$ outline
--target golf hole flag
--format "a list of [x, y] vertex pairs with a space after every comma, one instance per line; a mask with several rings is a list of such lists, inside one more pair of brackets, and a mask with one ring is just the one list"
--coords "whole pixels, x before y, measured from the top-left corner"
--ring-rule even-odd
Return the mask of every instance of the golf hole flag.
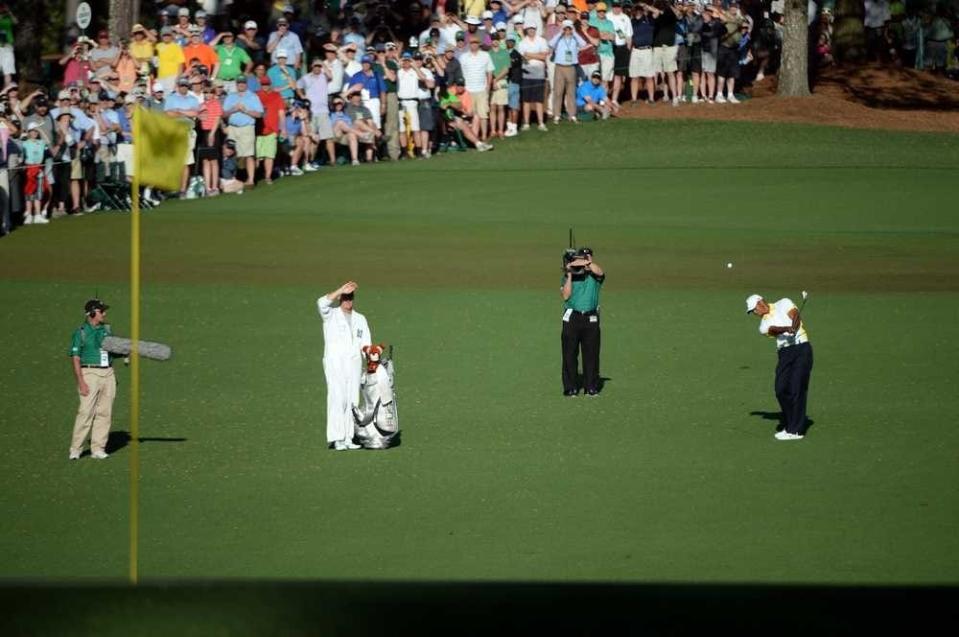
[[136, 162], [135, 173], [140, 183], [168, 191], [178, 191], [181, 186], [181, 178], [187, 152], [189, 130], [187, 125], [173, 118], [138, 107], [135, 112], [135, 136], [134, 141]]

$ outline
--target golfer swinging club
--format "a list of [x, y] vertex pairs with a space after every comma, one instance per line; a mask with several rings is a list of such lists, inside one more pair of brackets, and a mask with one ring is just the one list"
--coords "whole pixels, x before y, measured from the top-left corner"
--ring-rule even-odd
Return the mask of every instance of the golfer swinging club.
[[753, 294], [746, 299], [746, 311], [760, 317], [759, 330], [761, 334], [776, 338], [778, 357], [775, 380], [775, 393], [782, 409], [784, 429], [774, 435], [779, 440], [799, 440], [804, 437], [806, 429], [806, 405], [810, 376], [813, 363], [813, 352], [798, 308], [790, 299], [784, 298], [769, 305], [759, 294]]
[[317, 305], [323, 322], [324, 340], [325, 345], [323, 361], [327, 390], [327, 442], [336, 450], [360, 449], [360, 445], [353, 444], [354, 424], [351, 408], [358, 401], [361, 375], [362, 348], [371, 344], [371, 334], [366, 318], [354, 310], [354, 293], [358, 286], [354, 281], [348, 281], [337, 289], [318, 299]]

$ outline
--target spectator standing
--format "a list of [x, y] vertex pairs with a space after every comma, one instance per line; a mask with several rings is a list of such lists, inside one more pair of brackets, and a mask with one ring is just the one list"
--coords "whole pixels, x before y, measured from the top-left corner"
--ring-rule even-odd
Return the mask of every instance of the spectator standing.
[[653, 52], [654, 71], [663, 76], [665, 83], [663, 94], [663, 103], [669, 103], [671, 95], [673, 105], [677, 105], [679, 101], [678, 89], [676, 85], [677, 57], [676, 33], [677, 21], [677, 16], [672, 6], [664, 0], [657, 0], [649, 9], [654, 21]]
[[579, 65], [579, 80], [590, 80], [593, 72], [600, 70], [600, 60], [598, 55], [599, 33], [597, 28], [589, 25], [589, 13], [585, 11], [574, 15], [574, 30], [588, 45], [580, 48], [578, 61]]
[[588, 44], [573, 30], [573, 21], [566, 19], [561, 24], [562, 30], [549, 43], [555, 67], [554, 83], [552, 92], [553, 104], [554, 123], [558, 124], [561, 118], [564, 100], [568, 117], [571, 122], [576, 122], [576, 98], [577, 78], [576, 67], [578, 63], [580, 49]]
[[214, 78], [218, 76], [219, 62], [219, 58], [217, 53], [214, 48], [204, 42], [202, 32], [200, 28], [196, 26], [191, 26], [189, 30], [190, 34], [189, 40], [189, 44], [183, 47], [183, 53], [185, 60], [190, 61], [196, 59], [208, 70], [207, 77]]
[[543, 38], [538, 36], [535, 25], [525, 25], [523, 40], [517, 44], [517, 50], [523, 57], [523, 72], [521, 93], [523, 116], [523, 130], [529, 129], [531, 111], [535, 110], [539, 124], [539, 130], [546, 131], [544, 110], [546, 66], [545, 62], [549, 54], [549, 45]]
[[182, 7], [177, 10], [177, 22], [173, 27], [175, 40], [180, 46], [184, 46], [189, 43], [191, 23], [190, 22], [190, 12], [188, 8]]
[[237, 44], [240, 48], [244, 49], [255, 64], [263, 63], [267, 60], [266, 43], [263, 37], [258, 35], [258, 26], [255, 21], [249, 20], [244, 23], [243, 31], [237, 35]]
[[496, 31], [493, 36], [491, 49], [489, 53], [494, 67], [493, 72], [492, 91], [490, 99], [491, 107], [491, 137], [504, 137], [507, 128], [506, 123], [506, 109], [509, 103], [509, 90], [510, 50], [506, 44], [506, 25], [502, 22], [496, 25]]
[[16, 72], [14, 28], [18, 23], [17, 19], [11, 11], [6, 3], [0, 3], [0, 72], [2, 72], [4, 77], [4, 86], [9, 86]]
[[220, 137], [219, 133], [223, 114], [223, 108], [212, 86], [205, 86], [202, 91], [203, 100], [200, 115], [200, 131], [198, 141], [198, 157], [201, 162], [202, 173], [206, 190], [205, 194], [214, 196], [219, 194], [219, 182], [220, 172], [219, 159]]
[[[729, 8], [722, 18], [724, 31], [719, 40], [717, 60], [717, 67], [718, 83], [716, 99], [717, 104], [727, 102], [736, 104], [740, 101], [734, 96], [735, 83], [739, 76], [739, 52], [738, 48], [743, 35], [741, 28], [744, 22], [739, 10], [738, 1], [731, 0]], [[726, 89], [726, 97], [723, 96], [724, 85]]]
[[474, 117], [471, 123], [474, 134], [480, 139], [484, 141], [488, 138], [489, 118], [489, 99], [492, 82], [494, 66], [489, 53], [480, 49], [480, 38], [475, 35], [470, 36], [469, 51], [458, 59], [463, 71], [466, 91], [470, 93], [474, 111]]
[[344, 79], [344, 67], [343, 62], [339, 59], [337, 46], [333, 44], [328, 43], [323, 46], [323, 69], [329, 81], [327, 89], [329, 95], [336, 95], [342, 92]]
[[[381, 103], [381, 96], [385, 91], [385, 83], [382, 75], [373, 69], [374, 58], [368, 53], [361, 58], [361, 70], [349, 79], [349, 92], [360, 91], [363, 103], [370, 113], [372, 118], [372, 122], [376, 129], [381, 130], [382, 112], [386, 105]], [[350, 116], [353, 120], [354, 126], [357, 125], [357, 117], [350, 112]], [[352, 98], [347, 108], [348, 113], [353, 103]]]
[[139, 75], [145, 77], [149, 75], [152, 62], [155, 55], [155, 50], [156, 36], [155, 32], [149, 31], [141, 24], [135, 24], [131, 31], [132, 40], [129, 46], [129, 50], [137, 65], [137, 71]]
[[[696, 104], [699, 100], [702, 72], [702, 51], [701, 36], [703, 28], [703, 17], [698, 5], [686, 4], [684, 19], [686, 27], [685, 31], [686, 57], [684, 66], [678, 69], [679, 74], [678, 79], [681, 86], [683, 73], [690, 77], [692, 82], [692, 94], [691, 101]], [[762, 65], [757, 76], [757, 81], [762, 80]], [[680, 86], [681, 98], [685, 88]]]
[[717, 13], [717, 9], [707, 5], [703, 11], [703, 25], [701, 33], [702, 59], [702, 65], [701, 92], [707, 103], [713, 103], [716, 96], [716, 76], [719, 39], [725, 32], [724, 26]]
[[614, 31], [613, 48], [614, 63], [613, 76], [613, 83], [610, 98], [613, 103], [618, 104], [620, 92], [623, 87], [623, 78], [628, 76], [630, 52], [632, 45], [632, 24], [629, 16], [622, 11], [622, 0], [612, 0], [612, 11], [608, 18], [613, 24]]
[[[422, 97], [425, 88], [427, 96], [435, 85], [435, 81], [431, 72], [422, 66], [422, 60], [414, 60], [411, 53], [405, 51], [401, 58], [401, 67], [397, 73], [398, 95], [400, 107], [404, 117], [400, 125], [400, 146], [405, 149], [409, 141], [407, 127], [413, 138], [414, 146], [420, 150], [424, 158], [430, 158], [430, 146], [427, 131], [422, 130], [420, 118], [422, 102], [430, 100]], [[408, 120], [408, 126], [404, 123]]]
[[507, 76], [508, 82], [508, 98], [509, 118], [504, 137], [512, 137], [518, 135], [519, 116], [521, 108], [521, 90], [523, 79], [523, 55], [516, 49], [517, 39], [516, 33], [511, 33], [506, 36], [506, 44], [510, 59], [510, 64]]
[[271, 62], [276, 65], [278, 51], [286, 51], [290, 57], [288, 62], [296, 69], [300, 68], [302, 61], [303, 48], [299, 37], [289, 29], [289, 22], [284, 16], [276, 21], [276, 31], [271, 33], [266, 46], [267, 53], [271, 55]]
[[888, 46], [886, 40], [886, 30], [890, 17], [890, 9], [888, 0], [863, 0], [864, 14], [863, 22], [866, 38], [866, 44], [867, 60], [872, 61], [886, 61], [888, 57]]
[[237, 91], [228, 95], [223, 105], [224, 114], [228, 122], [228, 135], [235, 143], [238, 160], [243, 160], [246, 171], [246, 178], [245, 187], [254, 187], [255, 161], [255, 121], [263, 115], [263, 107], [257, 95], [249, 91], [246, 77], [242, 76], [236, 79]]
[[196, 26], [199, 29], [203, 43], [210, 45], [216, 39], [217, 34], [214, 28], [208, 21], [208, 17], [206, 12], [202, 10], [198, 10], [195, 14]]
[[544, 33], [544, 22], [547, 16], [547, 11], [545, 3], [541, 0], [520, 0], [512, 5], [514, 14], [522, 18], [523, 24], [523, 31], [525, 34], [527, 27], [534, 27], [536, 36], [542, 37]]
[[172, 27], [162, 27], [161, 32], [161, 42], [156, 45], [157, 64], [156, 79], [163, 87], [166, 94], [173, 94], [177, 79], [184, 69], [186, 61], [182, 48], [174, 39], [174, 32]]
[[176, 118], [189, 127], [188, 144], [181, 180], [180, 197], [186, 197], [191, 168], [195, 163], [194, 152], [196, 145], [197, 136], [195, 128], [195, 120], [199, 116], [201, 105], [198, 99], [189, 93], [190, 83], [187, 78], [180, 78], [177, 83], [177, 89], [175, 93], [168, 95], [164, 103], [164, 110], [168, 116]]
[[91, 68], [96, 76], [100, 78], [104, 78], [108, 76], [116, 66], [119, 56], [119, 49], [110, 42], [109, 33], [102, 29], [97, 36], [97, 45], [89, 54], [89, 59]]
[[139, 75], [137, 62], [130, 53], [129, 46], [126, 42], [121, 42], [119, 47], [120, 52], [115, 71], [117, 93], [128, 93], [132, 92], [138, 80]]
[[385, 100], [383, 128], [387, 146], [387, 154], [391, 160], [397, 160], [401, 153], [399, 138], [400, 125], [399, 118], [399, 105], [397, 93], [397, 73], [400, 66], [396, 57], [397, 49], [395, 42], [387, 42], [382, 51], [377, 46], [375, 69], [381, 73], [384, 79], [385, 91], [383, 98]]
[[230, 30], [220, 34], [213, 42], [223, 42], [214, 46], [218, 61], [217, 73], [211, 77], [224, 81], [224, 89], [228, 92], [236, 91], [236, 78], [242, 75], [247, 75], [252, 71], [253, 62], [247, 51], [236, 45], [234, 35]]
[[604, 2], [598, 2], [594, 13], [590, 15], [589, 25], [597, 29], [600, 42], [598, 48], [600, 63], [600, 69], [604, 82], [611, 83], [613, 79], [615, 62], [613, 47], [613, 43], [615, 39], [615, 28], [612, 21], [608, 19], [606, 13], [607, 7]]
[[273, 90], [272, 79], [268, 77], [263, 79], [260, 90], [257, 95], [263, 108], [263, 117], [257, 121], [259, 130], [256, 139], [256, 158], [258, 164], [262, 164], [265, 184], [269, 185], [273, 183], [272, 179], [274, 163], [277, 152], [277, 143], [279, 134], [284, 130], [286, 117], [286, 108], [284, 100], [279, 93]]
[[640, 98], [640, 83], [644, 83], [647, 104], [653, 104], [655, 97], [655, 81], [656, 71], [654, 65], [653, 49], [655, 26], [651, 13], [646, 5], [640, 4], [636, 6], [632, 23], [633, 35], [632, 40], [633, 44], [630, 55], [630, 66], [629, 70], [631, 99], [637, 102]]
[[33, 224], [46, 224], [50, 221], [44, 215], [42, 209], [42, 203], [45, 186], [44, 165], [49, 146], [48, 140], [43, 138], [41, 127], [39, 123], [34, 121], [28, 124], [26, 128], [27, 138], [22, 144], [25, 167], [24, 193], [26, 204], [24, 215], [24, 225]]
[[[311, 132], [317, 143], [325, 146], [330, 165], [335, 164], [335, 151], [332, 126], [329, 115], [329, 108], [330, 82], [333, 74], [331, 65], [318, 58], [312, 61], [310, 72], [297, 81], [298, 96], [310, 102], [310, 124]], [[307, 171], [315, 170], [316, 151], [308, 152], [311, 162], [304, 165]]]
[[[297, 69], [288, 65], [288, 52], [284, 50], [276, 50], [276, 64], [269, 69], [267, 76], [271, 81], [273, 89], [280, 94], [283, 99], [288, 100], [292, 99], [296, 95], [297, 81]], [[264, 83], [261, 79], [261, 88]]]
[[88, 58], [89, 40], [81, 36], [71, 48], [67, 54], [60, 58], [59, 64], [64, 67], [63, 78], [63, 82], [64, 86], [85, 86], [89, 78], [92, 74], [92, 69]]
[[343, 70], [344, 69], [342, 92], [344, 93], [348, 92], [351, 79], [363, 69], [362, 65], [357, 55], [358, 49], [356, 45], [352, 44], [348, 44], [341, 50]]

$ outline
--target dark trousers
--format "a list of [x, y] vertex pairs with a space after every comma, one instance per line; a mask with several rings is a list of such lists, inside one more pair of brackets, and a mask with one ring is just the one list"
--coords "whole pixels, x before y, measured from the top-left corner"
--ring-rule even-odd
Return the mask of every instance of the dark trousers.
[[583, 388], [588, 391], [599, 389], [600, 326], [598, 312], [583, 313], [572, 311], [568, 321], [563, 321], [561, 338], [563, 363], [562, 376], [564, 391], [575, 391], [579, 389], [578, 376], [578, 361], [580, 349], [582, 349], [583, 367]]
[[804, 343], [778, 349], [778, 361], [775, 380], [775, 392], [782, 410], [785, 429], [788, 433], [804, 434], [806, 429], [806, 405], [810, 376], [813, 365], [813, 353], [811, 344]]

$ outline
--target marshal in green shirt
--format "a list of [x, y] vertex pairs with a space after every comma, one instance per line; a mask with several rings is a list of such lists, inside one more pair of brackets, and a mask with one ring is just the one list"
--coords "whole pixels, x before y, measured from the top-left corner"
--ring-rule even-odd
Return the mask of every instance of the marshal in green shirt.
[[111, 335], [110, 325], [104, 324], [95, 327], [88, 322], [84, 322], [73, 334], [68, 357], [79, 356], [81, 365], [88, 365], [105, 366], [110, 364], [110, 356], [100, 348], [105, 337]]
[[[574, 310], [580, 312], [589, 312], [597, 310], [599, 303], [599, 295], [601, 287], [605, 279], [605, 275], [601, 277], [597, 277], [591, 274], [587, 274], [581, 281], [574, 278], [570, 297], [564, 303], [564, 308]], [[565, 284], [565, 277], [563, 277], [563, 284]]]

